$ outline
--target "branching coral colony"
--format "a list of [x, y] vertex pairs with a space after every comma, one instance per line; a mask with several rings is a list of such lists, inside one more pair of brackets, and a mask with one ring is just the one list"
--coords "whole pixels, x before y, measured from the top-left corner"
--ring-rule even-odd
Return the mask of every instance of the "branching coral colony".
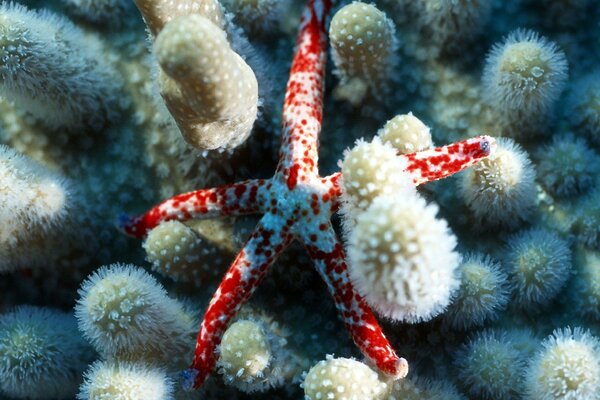
[[[224, 399], [435, 400], [557, 399], [600, 400], [600, 210], [599, 201], [600, 85], [597, 42], [600, 7], [592, 0], [543, 0], [547, 7], [523, 0], [376, 0], [371, 2], [316, 0], [30, 0], [0, 4], [0, 399], [151, 400]], [[149, 209], [138, 217], [116, 217], [122, 213]], [[473, 136], [473, 132], [492, 132], [500, 137]]]

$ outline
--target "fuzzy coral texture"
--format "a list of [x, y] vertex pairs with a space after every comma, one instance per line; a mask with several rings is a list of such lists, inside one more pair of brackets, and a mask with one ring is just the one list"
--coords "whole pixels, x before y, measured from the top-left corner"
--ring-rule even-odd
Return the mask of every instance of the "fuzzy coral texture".
[[[590, 0], [15, 0], [0, 2], [0, 399], [161, 400], [273, 399], [278, 400], [455, 400], [600, 400], [600, 73], [599, 66], [600, 3]], [[132, 221], [123, 213], [146, 216], [140, 241], [118, 230]], [[158, 214], [142, 213], [170, 197]]]

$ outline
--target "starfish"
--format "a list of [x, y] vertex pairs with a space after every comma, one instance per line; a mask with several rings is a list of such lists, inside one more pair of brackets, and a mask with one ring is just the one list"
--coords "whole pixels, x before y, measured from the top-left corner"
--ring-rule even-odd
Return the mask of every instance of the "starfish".
[[[198, 335], [193, 362], [184, 379], [187, 387], [199, 388], [213, 370], [217, 360], [217, 348], [230, 321], [259, 285], [269, 267], [293, 240], [299, 240], [304, 246], [331, 294], [345, 324], [355, 343], [364, 355], [382, 372], [395, 379], [404, 377], [409, 369], [405, 359], [398, 356], [386, 338], [372, 311], [350, 281], [343, 247], [331, 224], [331, 217], [340, 207], [342, 189], [340, 172], [321, 178], [318, 169], [318, 138], [321, 126], [327, 39], [325, 28], [327, 16], [331, 7], [331, 0], [309, 0], [302, 18], [284, 101], [282, 142], [275, 174], [271, 179], [252, 179], [233, 184], [181, 194], [164, 201], [140, 216], [122, 221], [121, 227], [129, 235], [140, 238], [163, 221], [235, 216], [260, 213], [264, 215], [226, 273], [207, 308]], [[405, 155], [408, 166], [406, 170], [417, 185], [449, 176], [489, 156], [494, 149], [494, 139], [487, 136], [480, 136], [446, 146]]]

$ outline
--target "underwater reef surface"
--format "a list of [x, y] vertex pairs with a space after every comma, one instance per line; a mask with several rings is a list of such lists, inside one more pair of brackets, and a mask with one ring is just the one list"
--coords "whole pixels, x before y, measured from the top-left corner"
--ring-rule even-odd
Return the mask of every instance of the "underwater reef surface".
[[373, 1], [287, 0], [27, 0], [0, 3], [0, 399], [387, 399], [600, 399], [600, 31], [600, 6], [595, 0], [381, 0]]

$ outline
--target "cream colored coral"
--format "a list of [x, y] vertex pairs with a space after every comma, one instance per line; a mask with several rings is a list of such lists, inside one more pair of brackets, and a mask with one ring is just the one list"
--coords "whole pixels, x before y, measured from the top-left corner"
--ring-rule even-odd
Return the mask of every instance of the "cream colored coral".
[[223, 336], [220, 348], [220, 356], [217, 367], [224, 376], [229, 377], [233, 380], [245, 382], [252, 382], [263, 378], [270, 363], [271, 356], [271, 351], [266, 332], [258, 323], [248, 320], [241, 320], [234, 323], [228, 328]]
[[305, 378], [303, 385], [306, 400], [319, 400], [323, 399], [334, 400], [382, 400], [387, 398], [388, 387], [386, 383], [379, 379], [378, 374], [366, 365], [358, 361], [346, 358], [334, 358], [329, 354], [326, 359], [318, 363], [309, 370]]
[[194, 320], [189, 317], [181, 304], [168, 296], [166, 292], [158, 282], [141, 268], [130, 265], [113, 264], [102, 268], [91, 275], [83, 284], [79, 292], [80, 296], [75, 309], [80, 329], [96, 349], [105, 356], [131, 360], [145, 360], [163, 362], [186, 358], [193, 344]]
[[0, 272], [23, 267], [32, 267], [51, 262], [65, 253], [69, 246], [58, 246], [57, 238], [65, 239], [74, 232], [77, 213], [81, 211], [78, 206], [79, 200], [69, 181], [63, 177], [6, 146], [0, 145], [0, 222]]
[[192, 14], [204, 16], [223, 30], [225, 24], [225, 20], [221, 6], [217, 0], [134, 0], [152, 34], [157, 35], [168, 22], [180, 16], [192, 15]]
[[157, 37], [155, 43], [155, 53], [164, 73], [160, 75], [161, 92], [186, 141], [197, 148], [212, 149], [224, 147], [232, 148], [242, 143], [249, 135], [257, 116], [258, 86], [256, 78], [252, 70], [240, 56], [231, 49], [225, 32], [207, 18], [197, 15], [190, 15], [177, 18], [166, 25]]
[[555, 399], [572, 400], [580, 399], [593, 400], [600, 400], [600, 340], [581, 328], [566, 328], [557, 330], [542, 343], [543, 348], [530, 363], [527, 378], [527, 398], [533, 400], [551, 400]]
[[407, 154], [427, 149], [433, 146], [430, 128], [428, 127], [411, 113], [398, 115], [390, 120], [378, 131], [378, 135], [384, 143], [389, 143], [393, 147], [401, 154]]
[[435, 218], [439, 208], [433, 204], [426, 205], [425, 200], [415, 195], [409, 196], [381, 196], [375, 199], [369, 208], [358, 216], [356, 225], [352, 231], [348, 241], [349, 270], [351, 278], [359, 291], [374, 309], [389, 318], [411, 322], [429, 320], [444, 310], [449, 303], [452, 291], [457, 288], [459, 282], [456, 275], [459, 259], [455, 251], [456, 239], [449, 229], [446, 221]]
[[397, 60], [395, 54], [396, 47], [395, 28], [393, 23], [385, 14], [373, 5], [355, 1], [336, 12], [331, 21], [329, 32], [334, 62], [336, 66], [338, 75], [345, 81], [351, 78], [359, 78], [363, 80], [370, 86], [375, 88], [380, 87], [389, 79]]
[[341, 164], [341, 169], [343, 176], [343, 187], [346, 212], [353, 214], [359, 210], [365, 211], [377, 196], [392, 194], [398, 196], [415, 193], [415, 187], [410, 176], [405, 172], [406, 162], [403, 158], [398, 157], [396, 151], [391, 145], [382, 143], [380, 139], [376, 137], [372, 142], [358, 141], [354, 148], [344, 153], [344, 159]]
[[514, 140], [506, 138], [499, 138], [497, 142], [497, 149], [493, 155], [470, 168], [461, 177], [460, 193], [462, 197], [474, 216], [479, 222], [490, 225], [498, 225], [512, 227], [529, 218], [536, 204], [535, 169], [527, 154]]
[[83, 400], [173, 400], [173, 383], [162, 370], [144, 364], [102, 361], [94, 363], [85, 375], [85, 380], [76, 399]]
[[146, 258], [152, 265], [153, 270], [176, 281], [191, 282], [200, 282], [201, 267], [199, 261], [203, 252], [201, 240], [194, 230], [179, 221], [166, 221], [150, 231], [144, 242], [143, 246], [146, 252]]

